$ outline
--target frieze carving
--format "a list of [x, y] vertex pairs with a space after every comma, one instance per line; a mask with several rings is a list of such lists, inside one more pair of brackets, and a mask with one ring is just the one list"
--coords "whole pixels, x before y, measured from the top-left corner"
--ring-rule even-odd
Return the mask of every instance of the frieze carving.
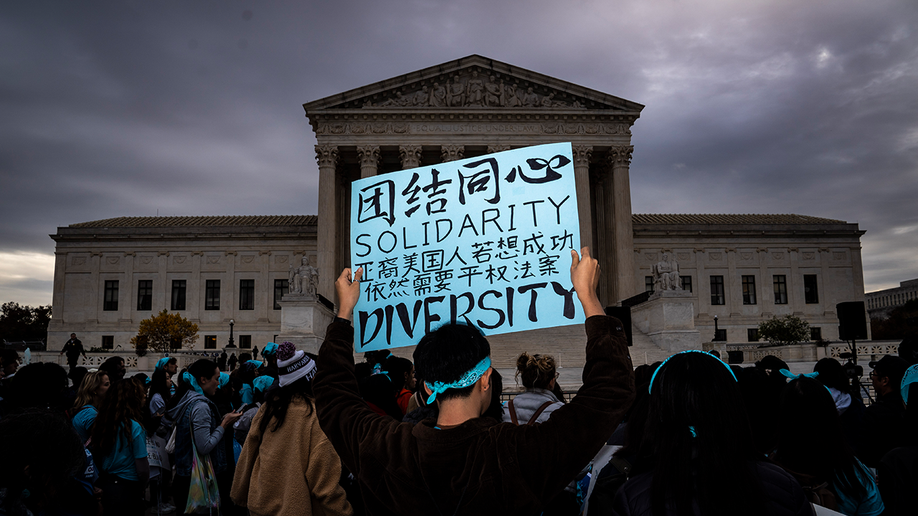
[[277, 256], [276, 259], [277, 263], [286, 263], [288, 259], [288, 257], [284, 255], [279, 255], [281, 256]]
[[75, 256], [76, 257], [73, 257], [71, 261], [71, 265], [75, 266], [79, 266], [87, 264], [86, 263], [86, 257], [80, 256], [79, 257]]
[[[315, 131], [317, 135], [347, 135], [392, 134], [455, 133], [499, 133], [532, 134], [584, 135], [614, 134], [631, 135], [627, 123], [598, 123], [594, 122], [576, 123], [540, 123], [518, 122], [496, 123], [441, 121], [416, 123], [396, 122], [320, 122]], [[326, 153], [320, 155], [319, 147], [329, 147], [316, 145], [316, 158], [320, 165], [337, 162], [337, 153], [333, 158]]]
[[184, 256], [178, 256], [174, 257], [174, 263], [179, 264], [184, 264], [186, 260], [186, 257]]
[[784, 253], [778, 252], [772, 252], [771, 255], [774, 260], [782, 260], [784, 257]]
[[119, 263], [121, 258], [122, 257], [116, 256], [107, 256], [106, 259], [107, 263], [111, 265], [115, 265]]
[[835, 260], [840, 261], [845, 259], [846, 257], [846, 253], [844, 252], [832, 252], [832, 256], [833, 260]]
[[806, 252], [802, 253], [802, 259], [807, 261], [811, 260], [815, 260], [816, 254], [813, 252]]
[[644, 256], [645, 260], [646, 260], [649, 262], [655, 260], [657, 256], [656, 255], [655, 253], [645, 253]]
[[254, 259], [254, 255], [245, 255], [241, 257], [242, 262], [248, 264], [252, 263]]
[[219, 256], [208, 256], [207, 259], [207, 263], [212, 265], [219, 264], [221, 259]]
[[712, 252], [708, 253], [710, 259], [714, 261], [718, 261], [722, 260], [722, 253], [720, 252]]
[[151, 256], [142, 256], [141, 259], [142, 264], [147, 265], [148, 265], [153, 261], [153, 257]]
[[[441, 76], [433, 80], [420, 81], [383, 94], [385, 98], [379, 100], [367, 98], [359, 104], [364, 108], [424, 108], [428, 107], [441, 108], [513, 108], [586, 109], [588, 101], [584, 98], [565, 94], [550, 88], [494, 73], [489, 75], [474, 68], [448, 77]], [[606, 107], [591, 105], [591, 108]]]
[[752, 260], [753, 258], [753, 253], [751, 252], [741, 252], [740, 254], [741, 260], [746, 261]]
[[677, 259], [679, 260], [686, 261], [690, 260], [690, 253], [681, 252], [677, 254]]

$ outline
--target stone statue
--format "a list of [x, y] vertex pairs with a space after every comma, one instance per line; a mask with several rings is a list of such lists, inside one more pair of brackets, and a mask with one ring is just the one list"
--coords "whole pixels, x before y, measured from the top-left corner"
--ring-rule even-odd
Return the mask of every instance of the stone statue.
[[523, 96], [522, 100], [522, 104], [527, 107], [536, 107], [540, 105], [540, 98], [538, 94], [534, 93], [533, 88], [529, 87], [526, 92]]
[[495, 78], [493, 75], [489, 77], [489, 82], [485, 83], [486, 96], [485, 98], [487, 106], [495, 107], [503, 105], [503, 81], [499, 84], [495, 82]]
[[655, 291], [664, 291], [669, 290], [682, 291], [678, 265], [675, 260], [671, 260], [669, 253], [663, 253], [661, 261], [652, 266], [652, 271]]
[[449, 85], [448, 93], [446, 98], [448, 107], [463, 107], [465, 100], [465, 87], [461, 82], [459, 76], [455, 76], [453, 84]]
[[426, 85], [421, 88], [423, 89], [414, 94], [412, 98], [411, 105], [416, 106], [424, 107], [428, 105], [430, 94]]
[[474, 106], [479, 107], [484, 105], [484, 84], [482, 80], [478, 78], [478, 71], [473, 71], [470, 79], [467, 84], [467, 102], [469, 106]]
[[506, 89], [506, 95], [502, 105], [509, 107], [518, 107], [522, 105], [521, 101], [517, 95], [517, 90], [515, 85], [509, 84]]
[[433, 107], [442, 107], [446, 106], [446, 89], [438, 84], [440, 83], [434, 83], [433, 88], [430, 94], [429, 105]]
[[318, 270], [309, 264], [309, 258], [304, 255], [301, 266], [294, 268], [291, 264], [289, 272], [289, 292], [293, 294], [301, 294], [307, 297], [316, 298], [316, 292], [318, 281]]

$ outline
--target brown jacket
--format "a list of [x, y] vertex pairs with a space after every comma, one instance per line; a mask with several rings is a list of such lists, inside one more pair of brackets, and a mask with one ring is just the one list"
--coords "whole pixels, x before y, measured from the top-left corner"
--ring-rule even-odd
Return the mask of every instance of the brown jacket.
[[277, 431], [273, 431], [273, 422], [266, 427], [266, 434], [262, 434], [260, 426], [266, 408], [263, 404], [254, 418], [235, 471], [231, 497], [236, 504], [248, 508], [252, 515], [352, 515], [352, 509], [339, 482], [341, 470], [339, 458], [319, 426], [315, 411], [302, 398], [294, 397], [287, 410], [284, 423]]
[[432, 419], [413, 425], [374, 414], [359, 397], [353, 362], [353, 328], [346, 321], [336, 320], [327, 329], [326, 340], [320, 351], [314, 389], [320, 424], [349, 470], [357, 473], [368, 514], [428, 515], [479, 514], [540, 514], [545, 503], [559, 493], [589, 462], [616, 428], [634, 398], [633, 371], [621, 322], [611, 317], [595, 316], [586, 320], [587, 341], [583, 385], [575, 398], [540, 425], [518, 426], [478, 417], [451, 429], [439, 430]]

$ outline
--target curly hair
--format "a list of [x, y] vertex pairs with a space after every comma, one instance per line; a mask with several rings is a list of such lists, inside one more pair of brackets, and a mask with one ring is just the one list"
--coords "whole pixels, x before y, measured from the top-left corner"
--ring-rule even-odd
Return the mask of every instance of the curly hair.
[[105, 454], [109, 453], [117, 440], [119, 429], [127, 442], [131, 442], [131, 420], [135, 421], [142, 425], [143, 421], [144, 390], [134, 381], [123, 381], [112, 385], [101, 405], [93, 427], [91, 436], [93, 448]]
[[108, 373], [104, 371], [100, 370], [86, 374], [79, 386], [76, 398], [73, 406], [76, 411], [86, 405], [93, 405], [96, 391], [103, 385], [108, 377]]
[[523, 385], [528, 389], [538, 388], [543, 389], [549, 389], [551, 381], [555, 379], [556, 373], [556, 364], [554, 358], [550, 355], [539, 355], [541, 354], [530, 355], [525, 351], [517, 358], [517, 370], [515, 377], [518, 381], [521, 376]]

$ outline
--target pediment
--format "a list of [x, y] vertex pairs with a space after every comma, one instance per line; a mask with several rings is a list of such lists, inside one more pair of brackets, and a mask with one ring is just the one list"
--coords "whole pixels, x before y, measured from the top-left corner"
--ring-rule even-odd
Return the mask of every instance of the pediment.
[[329, 111], [397, 112], [402, 111], [438, 112], [455, 110], [564, 111], [596, 111], [639, 114], [644, 106], [627, 100], [478, 55], [474, 55], [457, 60], [427, 68], [303, 104], [307, 116]]

